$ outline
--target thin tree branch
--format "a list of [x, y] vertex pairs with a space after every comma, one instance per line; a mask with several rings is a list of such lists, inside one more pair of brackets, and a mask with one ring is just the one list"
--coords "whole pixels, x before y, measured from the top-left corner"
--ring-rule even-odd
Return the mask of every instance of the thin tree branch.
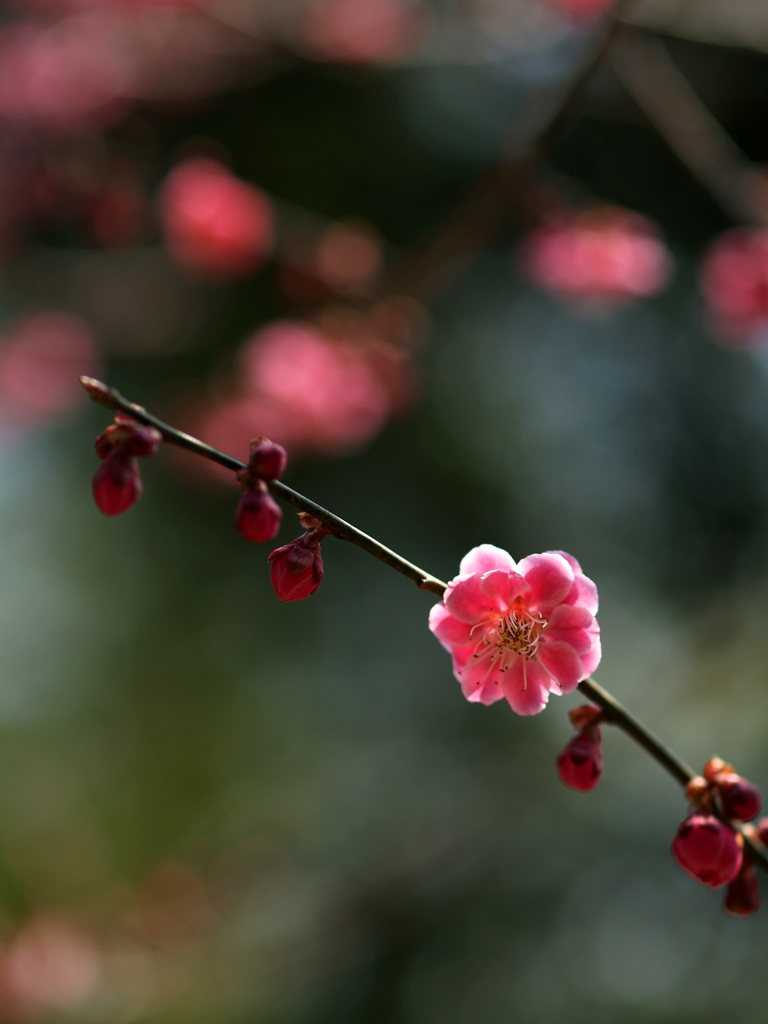
[[531, 189], [561, 132], [583, 99], [587, 87], [604, 62], [611, 48], [625, 25], [622, 19], [636, 0], [617, 0], [605, 19], [603, 28], [585, 60], [565, 85], [553, 110], [522, 150], [516, 132], [503, 146], [499, 159], [482, 174], [466, 195], [441, 223], [410, 253], [398, 262], [377, 290], [382, 295], [405, 294], [424, 301], [448, 285], [503, 228], [514, 212], [530, 217]]
[[712, 195], [727, 214], [738, 222], [763, 224], [768, 212], [768, 181], [750, 161], [707, 108], [670, 57], [666, 48], [661, 42], [636, 31], [628, 31], [610, 57], [613, 70], [628, 92], [680, 160]]
[[[268, 483], [269, 490], [277, 497], [312, 515], [326, 525], [333, 536], [356, 545], [415, 583], [441, 598], [447, 588], [445, 583], [402, 557], [387, 547], [276, 479]], [[116, 412], [122, 412], [159, 431], [166, 442], [176, 445], [234, 471], [245, 468], [244, 463], [171, 426], [150, 413], [142, 406], [127, 400], [119, 391], [95, 379], [82, 376], [79, 381], [94, 401]], [[606, 720], [619, 728], [645, 750], [683, 787], [693, 778], [695, 773], [644, 726], [609, 693], [590, 678], [579, 683], [579, 690], [603, 711]], [[768, 873], [768, 853], [752, 827], [729, 821], [729, 825], [742, 835], [755, 863]]]

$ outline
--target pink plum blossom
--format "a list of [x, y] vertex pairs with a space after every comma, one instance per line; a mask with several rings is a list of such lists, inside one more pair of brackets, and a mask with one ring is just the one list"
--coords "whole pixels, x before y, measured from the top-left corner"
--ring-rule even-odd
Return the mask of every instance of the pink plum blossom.
[[736, 346], [763, 343], [768, 335], [768, 232], [764, 229], [737, 228], [718, 235], [705, 253], [700, 268], [701, 287], [705, 298], [708, 316], [714, 328], [725, 342]]
[[272, 247], [274, 228], [272, 208], [266, 196], [256, 187], [238, 179], [223, 165], [212, 159], [196, 157], [180, 163], [165, 180], [160, 197], [160, 211], [170, 252], [178, 261], [205, 276], [215, 279], [237, 278], [248, 274], [263, 262]]
[[549, 220], [532, 231], [523, 245], [522, 255], [530, 277], [539, 285], [568, 299], [601, 304], [621, 304], [658, 293], [668, 282], [672, 268], [671, 258], [654, 223], [640, 214], [619, 207], [595, 206], [579, 211], [560, 211]]
[[598, 606], [597, 589], [572, 556], [557, 550], [528, 556], [516, 564], [506, 551], [485, 543], [471, 550], [460, 562], [460, 574], [449, 583], [442, 602], [434, 606], [430, 614], [430, 629], [452, 656], [454, 672], [468, 701], [490, 704], [504, 697], [516, 713], [530, 716], [543, 710], [551, 693], [569, 693], [598, 666], [601, 655], [599, 628], [594, 616]]

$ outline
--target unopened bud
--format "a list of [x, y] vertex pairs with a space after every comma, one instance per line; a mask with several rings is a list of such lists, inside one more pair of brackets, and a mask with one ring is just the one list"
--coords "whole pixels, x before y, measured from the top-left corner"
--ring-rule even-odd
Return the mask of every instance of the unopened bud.
[[248, 469], [251, 476], [262, 480], [269, 481], [279, 478], [285, 470], [287, 459], [287, 452], [282, 446], [271, 441], [265, 437], [261, 436], [252, 440], [250, 444], [248, 464]]
[[242, 536], [251, 541], [259, 543], [271, 540], [277, 535], [282, 517], [282, 510], [264, 486], [246, 489], [242, 494], [236, 511], [235, 526]]
[[276, 594], [280, 600], [287, 601], [302, 600], [312, 595], [319, 587], [323, 579], [324, 569], [320, 546], [308, 547], [302, 537], [273, 551], [268, 559], [271, 564], [270, 576]]
[[600, 729], [595, 726], [583, 730], [572, 739], [557, 758], [557, 766], [560, 779], [567, 787], [580, 791], [590, 791], [596, 786], [600, 779], [603, 769], [603, 763], [600, 745]]
[[679, 826], [672, 844], [672, 853], [680, 867], [699, 882], [712, 888], [716, 888], [733, 880], [741, 867], [743, 854], [741, 837], [736, 835], [732, 829], [712, 815], [694, 811]]
[[733, 880], [729, 883], [723, 908], [729, 913], [735, 916], [748, 916], [754, 913], [759, 909], [761, 902], [761, 894], [754, 864], [745, 856], [741, 869]]
[[93, 495], [97, 506], [103, 514], [110, 516], [119, 515], [126, 511], [139, 499], [143, 490], [142, 483], [136, 459], [119, 451], [115, 451], [103, 460], [93, 479]]
[[761, 811], [761, 795], [759, 789], [737, 774], [732, 772], [719, 774], [715, 783], [721, 799], [723, 811], [727, 817], [737, 819], [741, 821], [752, 821]]

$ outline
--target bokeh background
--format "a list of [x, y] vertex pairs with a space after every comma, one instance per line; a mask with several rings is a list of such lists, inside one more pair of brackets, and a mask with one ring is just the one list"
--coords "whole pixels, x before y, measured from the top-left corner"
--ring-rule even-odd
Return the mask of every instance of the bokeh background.
[[[501, 1021], [678, 1024], [752, 1018], [764, 998], [765, 916], [737, 921], [672, 862], [668, 844], [686, 809], [680, 789], [622, 735], [605, 730], [605, 777], [591, 795], [567, 791], [556, 778], [554, 758], [572, 734], [563, 697], [534, 719], [467, 704], [425, 622], [432, 598], [355, 548], [325, 541], [326, 581], [310, 601], [283, 605], [270, 589], [265, 548], [245, 542], [232, 527], [238, 487], [189, 455], [165, 450], [142, 465], [146, 495], [125, 517], [105, 519], [92, 504], [93, 439], [109, 422], [72, 384], [77, 373], [99, 374], [157, 413], [244, 458], [250, 436], [269, 432], [292, 453], [286, 481], [445, 580], [475, 543], [494, 542], [517, 556], [556, 547], [573, 552], [600, 587], [604, 658], [596, 677], [697, 768], [717, 752], [758, 784], [768, 781], [768, 355], [768, 245], [760, 229], [768, 198], [768, 14], [762, 0], [655, 0], [623, 8], [624, 33], [532, 175], [522, 170], [534, 139], [605, 31], [606, 4], [592, 0], [19, 0], [4, 6], [0, 36], [0, 1020], [5, 1024], [497, 1024]], [[287, 509], [279, 543], [300, 532]]]

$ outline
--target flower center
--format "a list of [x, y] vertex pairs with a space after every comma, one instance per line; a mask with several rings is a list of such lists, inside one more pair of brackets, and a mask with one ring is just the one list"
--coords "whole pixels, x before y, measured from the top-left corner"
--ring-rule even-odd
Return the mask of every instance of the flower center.
[[491, 629], [487, 636], [488, 641], [494, 644], [498, 653], [507, 652], [512, 652], [523, 655], [527, 659], [534, 657], [537, 651], [541, 630], [546, 624], [546, 619], [529, 611], [515, 610], [501, 616], [498, 620], [496, 627]]

